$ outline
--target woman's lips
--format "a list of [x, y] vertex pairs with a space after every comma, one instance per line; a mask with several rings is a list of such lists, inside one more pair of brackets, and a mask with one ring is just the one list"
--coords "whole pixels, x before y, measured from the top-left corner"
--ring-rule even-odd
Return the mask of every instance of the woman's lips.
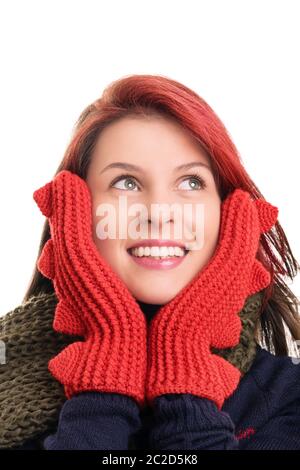
[[150, 256], [146, 256], [140, 257], [132, 255], [128, 249], [127, 251], [131, 259], [137, 264], [145, 268], [150, 269], [172, 269], [178, 266], [186, 257], [188, 253], [188, 251], [186, 252], [184, 256], [174, 256], [163, 259], [156, 259]]

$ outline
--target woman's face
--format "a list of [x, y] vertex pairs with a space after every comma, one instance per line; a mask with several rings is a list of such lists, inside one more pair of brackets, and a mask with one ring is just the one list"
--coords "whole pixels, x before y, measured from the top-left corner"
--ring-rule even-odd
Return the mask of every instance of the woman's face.
[[[218, 241], [221, 207], [221, 200], [214, 179], [209, 160], [196, 141], [177, 122], [161, 116], [141, 117], [131, 117], [127, 116], [110, 124], [100, 133], [93, 152], [86, 179], [92, 197], [93, 235], [94, 241], [100, 254], [124, 282], [131, 293], [137, 300], [145, 303], [162, 305], [168, 302], [178, 294], [210, 260], [215, 251]], [[158, 250], [158, 241], [173, 242], [179, 247], [187, 242], [198, 241], [183, 257], [179, 248]], [[133, 256], [128, 249], [141, 241], [145, 248], [139, 248], [135, 254], [140, 256]], [[130, 212], [130, 207], [134, 209], [133, 204], [140, 204], [137, 212]], [[153, 204], [158, 205], [160, 212], [153, 211]], [[157, 259], [157, 255], [169, 256], [164, 259]], [[172, 208], [177, 207], [177, 218]], [[103, 205], [104, 210], [101, 215], [99, 209]], [[181, 167], [192, 163], [192, 167]]]

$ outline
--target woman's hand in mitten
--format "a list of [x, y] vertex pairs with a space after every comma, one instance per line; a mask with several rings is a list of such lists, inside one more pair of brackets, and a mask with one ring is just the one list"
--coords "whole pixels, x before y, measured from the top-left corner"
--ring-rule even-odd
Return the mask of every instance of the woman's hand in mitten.
[[150, 323], [148, 337], [148, 366], [146, 382], [146, 401], [152, 405], [155, 397], [169, 393], [188, 393], [213, 400], [220, 409], [225, 399], [234, 392], [242, 375], [239, 370], [220, 356], [212, 353], [210, 348], [228, 348], [238, 344], [241, 331], [241, 321], [238, 315], [244, 305], [246, 298], [269, 285], [271, 280], [270, 274], [256, 257], [259, 245], [260, 234], [269, 230], [276, 221], [279, 210], [263, 199], [253, 200], [249, 193], [238, 188], [223, 201], [221, 209], [221, 222], [217, 249], [211, 260], [185, 288], [173, 299], [159, 310]]
[[125, 285], [100, 255], [92, 238], [92, 205], [89, 189], [84, 180], [70, 171], [64, 170], [57, 174], [53, 180], [34, 192], [34, 199], [42, 212], [49, 220], [51, 238], [46, 242], [38, 262], [38, 268], [43, 275], [52, 280], [59, 301], [56, 308], [53, 327], [56, 331], [68, 334], [83, 336], [84, 341], [74, 342], [49, 361], [48, 367], [53, 376], [64, 385], [67, 398], [79, 392], [86, 391], [113, 392], [131, 396], [142, 406], [145, 398], [145, 385], [147, 341], [147, 329], [146, 320], [143, 313]]

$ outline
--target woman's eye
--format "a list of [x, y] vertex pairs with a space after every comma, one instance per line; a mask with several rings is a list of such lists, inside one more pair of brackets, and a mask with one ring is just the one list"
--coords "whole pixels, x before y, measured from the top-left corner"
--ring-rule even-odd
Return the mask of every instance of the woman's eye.
[[[129, 175], [120, 175], [110, 186], [121, 190], [138, 191], [138, 186], [136, 182], [135, 178]], [[204, 181], [200, 176], [196, 175], [191, 175], [183, 180], [180, 184], [180, 189], [187, 190], [199, 190], [203, 189], [207, 186]], [[182, 183], [186, 185], [186, 187], [182, 187]]]
[[186, 187], [184, 187], [179, 189], [190, 190], [196, 190], [203, 189], [205, 186], [205, 184], [203, 180], [198, 176], [189, 176], [180, 184], [188, 182], [187, 183]]
[[[135, 186], [137, 188], [136, 182], [135, 182], [134, 178], [127, 176], [122, 176], [116, 181], [112, 184], [112, 187], [123, 190], [133, 190]], [[125, 181], [125, 188], [123, 184], [123, 183], [120, 182]], [[121, 186], [116, 186], [118, 184]]]

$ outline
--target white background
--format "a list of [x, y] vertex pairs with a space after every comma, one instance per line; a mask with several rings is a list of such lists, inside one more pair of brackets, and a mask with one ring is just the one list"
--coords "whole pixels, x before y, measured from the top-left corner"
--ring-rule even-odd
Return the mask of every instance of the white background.
[[[300, 72], [299, 68], [300, 22], [300, 2], [296, 0], [224, 1], [177, 1], [173, 0], [129, 1], [29, 1], [9, 1], [0, 3], [1, 95], [0, 117], [1, 121], [1, 181], [0, 190], [1, 212], [0, 251], [1, 260], [0, 279], [0, 316], [19, 305], [29, 282], [37, 253], [44, 218], [32, 198], [33, 191], [51, 179], [63, 155], [76, 120], [85, 106], [100, 96], [104, 88], [112, 81], [126, 75], [145, 73], [164, 75], [181, 82], [193, 89], [211, 105], [224, 123], [239, 151], [246, 168], [266, 198], [279, 208], [279, 220], [285, 230], [296, 257], [300, 260], [299, 225], [299, 144]], [[300, 297], [299, 275], [291, 286]]]

